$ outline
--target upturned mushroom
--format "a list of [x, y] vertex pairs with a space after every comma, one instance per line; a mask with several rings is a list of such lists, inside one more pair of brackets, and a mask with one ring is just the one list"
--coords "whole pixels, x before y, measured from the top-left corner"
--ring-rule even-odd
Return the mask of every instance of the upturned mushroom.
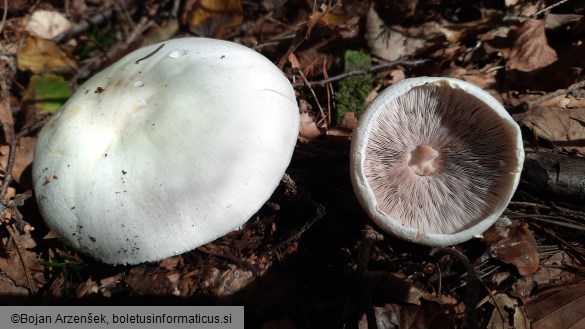
[[71, 246], [105, 263], [118, 264], [132, 264], [158, 260], [188, 251], [224, 235], [245, 223], [268, 199], [279, 183], [290, 161], [297, 139], [299, 123], [299, 112], [293, 88], [282, 72], [265, 57], [246, 47], [231, 42], [202, 38], [183, 38], [163, 42], [134, 51], [85, 82], [41, 131], [34, 157], [33, 178], [37, 203], [46, 224]]
[[480, 235], [498, 219], [510, 201], [518, 184], [524, 159], [522, 140], [519, 127], [498, 101], [485, 91], [467, 82], [451, 78], [425, 77], [403, 80], [386, 89], [375, 98], [361, 117], [352, 140], [350, 156], [351, 179], [356, 196], [370, 218], [385, 231], [400, 238], [425, 245], [438, 246], [454, 245]]

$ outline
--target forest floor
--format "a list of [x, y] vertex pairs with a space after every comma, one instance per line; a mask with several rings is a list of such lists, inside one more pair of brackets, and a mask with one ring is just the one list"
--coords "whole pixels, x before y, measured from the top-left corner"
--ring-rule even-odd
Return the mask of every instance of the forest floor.
[[[0, 30], [0, 142], [2, 227], [0, 231], [0, 304], [213, 305], [245, 305], [247, 328], [376, 328], [426, 328], [585, 328], [585, 301], [585, 84], [581, 78], [585, 64], [585, 7], [579, 1], [560, 1], [560, 5], [534, 0], [471, 1], [457, 0], [390, 1], [230, 0], [143, 1], [123, 0], [73, 0], [59, 1], [5, 0]], [[195, 250], [162, 261], [131, 266], [108, 266], [65, 246], [43, 222], [32, 191], [31, 168], [37, 133], [70, 95], [87, 79], [134, 49], [187, 34], [233, 41], [261, 52], [283, 71], [295, 88], [301, 112], [300, 137], [287, 173], [269, 201], [240, 229]], [[363, 109], [381, 90], [403, 79], [418, 76], [441, 76], [461, 79], [475, 84], [499, 100], [521, 127], [527, 156], [519, 187], [504, 214], [508, 221], [501, 221], [480, 238], [442, 250], [406, 242], [384, 233], [366, 217], [354, 194], [349, 175], [349, 149], [353, 130]]]

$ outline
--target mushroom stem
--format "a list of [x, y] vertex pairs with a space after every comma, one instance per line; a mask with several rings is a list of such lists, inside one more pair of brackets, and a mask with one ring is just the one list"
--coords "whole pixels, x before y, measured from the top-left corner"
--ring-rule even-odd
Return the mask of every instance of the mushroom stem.
[[416, 174], [420, 176], [427, 176], [433, 174], [436, 170], [436, 160], [439, 156], [439, 152], [432, 147], [427, 145], [421, 144], [409, 153], [408, 164], [412, 171]]

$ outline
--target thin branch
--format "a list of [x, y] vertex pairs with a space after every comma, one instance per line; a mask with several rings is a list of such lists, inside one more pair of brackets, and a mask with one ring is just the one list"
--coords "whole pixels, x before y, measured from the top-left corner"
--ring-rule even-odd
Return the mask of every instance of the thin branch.
[[[64, 43], [70, 39], [75, 37], [86, 32], [91, 28], [102, 24], [105, 22], [110, 21], [113, 15], [114, 11], [113, 7], [111, 7], [75, 25], [68, 30], [56, 36], [53, 40], [57, 43]], [[131, 6], [137, 0], [125, 0], [123, 5], [127, 7]]]
[[330, 128], [329, 127], [329, 123], [322, 107], [314, 90], [307, 79], [303, 73], [299, 68], [298, 71], [305, 84], [307, 84], [319, 109], [325, 124], [326, 129]]
[[562, 0], [549, 6], [530, 15], [529, 14], [529, 18], [533, 18], [539, 15], [564, 3], [570, 0]]
[[33, 132], [41, 128], [47, 123], [50, 118], [50, 116], [43, 116], [43, 117], [39, 119], [31, 125], [25, 127], [20, 131], [16, 134], [15, 139], [19, 140], [20, 138], [24, 137]]
[[301, 87], [305, 85], [314, 86], [324, 86], [330, 83], [344, 79], [349, 77], [363, 75], [376, 72], [383, 69], [399, 65], [403, 65], [412, 66], [421, 64], [430, 61], [427, 59], [422, 60], [398, 60], [390, 62], [387, 62], [375, 65], [365, 70], [355, 70], [343, 73], [333, 77], [317, 81], [310, 81], [303, 83], [298, 83], [294, 84], [294, 87]]
[[77, 36], [86, 32], [91, 28], [95, 26], [98, 26], [107, 21], [111, 20], [113, 13], [113, 9], [109, 8], [106, 10], [78, 23], [68, 30], [61, 33], [54, 38], [55, 43], [63, 43]]
[[5, 24], [7, 16], [8, 8], [8, 0], [4, 0], [4, 9], [1, 23], [0, 24], [0, 33], [1, 33]]
[[[8, 162], [5, 171], [4, 181], [0, 190], [0, 199], [4, 198], [7, 190], [12, 180], [12, 170], [14, 163], [15, 158], [16, 150], [18, 146], [18, 140], [15, 136], [14, 127], [12, 124], [8, 127], [4, 127], [6, 130], [7, 138], [10, 142], [10, 148]], [[10, 108], [9, 104], [10, 94], [6, 82], [6, 77], [4, 67], [0, 67], [0, 97], [2, 98], [2, 102], [6, 102], [7, 103], [5, 107], [8, 109]]]
[[441, 257], [445, 255], [449, 255], [453, 259], [458, 261], [465, 267], [467, 275], [467, 279], [466, 292], [464, 302], [466, 313], [466, 318], [468, 322], [468, 326], [473, 329], [479, 328], [479, 321], [476, 314], [476, 310], [479, 300], [479, 294], [482, 281], [479, 277], [473, 266], [465, 254], [453, 248], [441, 247], [432, 250], [430, 254], [433, 257]]
[[16, 150], [18, 147], [18, 140], [14, 136], [14, 132], [11, 133], [13, 137], [10, 146], [9, 156], [3, 183], [0, 192], [0, 198], [4, 198], [8, 188], [12, 181], [12, 170], [14, 165], [15, 159]]
[[309, 200], [312, 205], [316, 207], [314, 216], [309, 221], [305, 223], [295, 232], [282, 241], [281, 241], [269, 250], [276, 250], [276, 251], [284, 249], [290, 246], [294, 242], [298, 241], [304, 233], [309, 229], [319, 220], [325, 216], [326, 210], [324, 206], [313, 201]]

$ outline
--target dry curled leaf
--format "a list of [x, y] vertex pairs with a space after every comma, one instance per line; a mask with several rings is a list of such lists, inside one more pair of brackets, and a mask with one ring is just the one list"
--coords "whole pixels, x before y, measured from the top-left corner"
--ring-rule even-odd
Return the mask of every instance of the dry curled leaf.
[[64, 73], [66, 74], [76, 70], [76, 62], [68, 57], [66, 53], [61, 50], [54, 41], [48, 40], [33, 36], [28, 36], [25, 41], [24, 46], [17, 52], [18, 69], [24, 71], [30, 71], [35, 74], [50, 73]]
[[539, 267], [539, 255], [536, 241], [530, 230], [524, 225], [517, 222], [510, 223], [508, 220], [500, 220], [489, 230], [484, 233], [484, 240], [489, 246], [487, 252], [488, 256], [498, 259], [506, 263], [514, 265], [522, 276], [535, 273]]
[[312, 117], [307, 113], [305, 112], [300, 114], [300, 139], [303, 141], [308, 141], [316, 138], [320, 136], [321, 134]]
[[528, 72], [550, 65], [557, 60], [557, 56], [556, 51], [549, 46], [545, 34], [545, 22], [542, 20], [531, 19], [526, 21], [518, 28], [511, 30], [511, 33], [516, 36], [512, 47], [507, 57], [507, 65], [511, 69]]

